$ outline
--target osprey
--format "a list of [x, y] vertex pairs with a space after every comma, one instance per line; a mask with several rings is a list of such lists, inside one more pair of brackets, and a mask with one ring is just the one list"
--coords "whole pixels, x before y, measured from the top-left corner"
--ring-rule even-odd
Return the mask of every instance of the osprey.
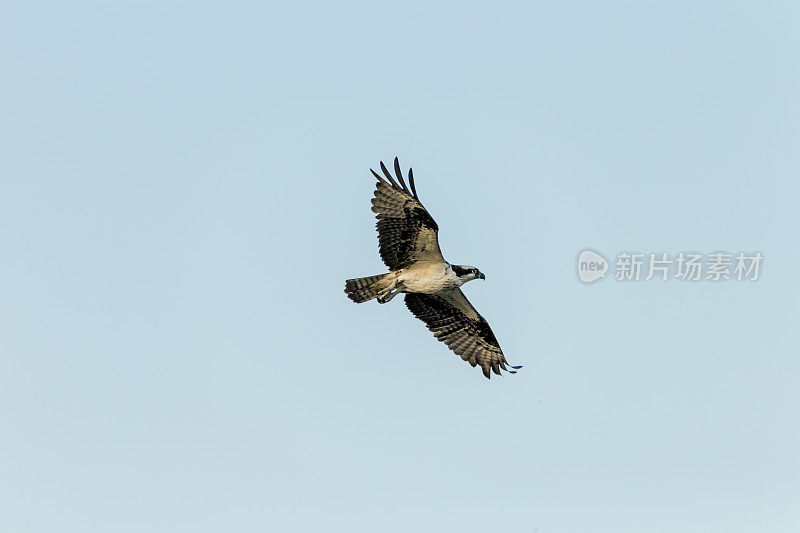
[[410, 191], [404, 180], [397, 157], [394, 166], [397, 182], [381, 161], [380, 165], [385, 179], [370, 168], [377, 181], [371, 210], [376, 213], [380, 256], [390, 271], [385, 274], [346, 280], [345, 293], [353, 302], [362, 303], [375, 298], [383, 305], [400, 293], [405, 293], [405, 304], [416, 317], [424, 322], [437, 339], [474, 367], [479, 365], [487, 378], [491, 377], [490, 370], [499, 375], [501, 369], [514, 373], [521, 366], [510, 366], [510, 370], [497, 340], [487, 322], [469, 302], [460, 287], [468, 281], [486, 278], [476, 267], [462, 265], [452, 265], [443, 258], [438, 241], [438, 226], [418, 198], [411, 168], [408, 173]]

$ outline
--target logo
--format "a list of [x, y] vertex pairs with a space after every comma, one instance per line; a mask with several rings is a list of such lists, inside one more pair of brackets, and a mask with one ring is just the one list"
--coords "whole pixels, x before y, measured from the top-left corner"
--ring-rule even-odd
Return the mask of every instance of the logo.
[[591, 283], [604, 278], [609, 266], [607, 260], [601, 255], [591, 250], [584, 250], [579, 254], [578, 261], [578, 276], [581, 281], [585, 283]]

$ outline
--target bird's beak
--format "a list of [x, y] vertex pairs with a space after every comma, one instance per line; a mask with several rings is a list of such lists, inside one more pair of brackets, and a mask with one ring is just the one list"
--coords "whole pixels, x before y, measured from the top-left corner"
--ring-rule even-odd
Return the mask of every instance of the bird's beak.
[[481, 272], [478, 273], [478, 278], [484, 280], [485, 280], [486, 276], [485, 278], [485, 275]]

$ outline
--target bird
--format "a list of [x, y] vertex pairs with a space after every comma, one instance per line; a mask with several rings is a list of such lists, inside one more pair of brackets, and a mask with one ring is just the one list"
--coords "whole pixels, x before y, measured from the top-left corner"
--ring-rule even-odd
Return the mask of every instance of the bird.
[[389, 269], [388, 273], [346, 280], [344, 292], [354, 303], [363, 303], [375, 299], [384, 305], [400, 293], [404, 294], [405, 304], [414, 316], [423, 322], [436, 338], [473, 367], [479, 366], [486, 378], [491, 379], [491, 372], [501, 376], [501, 369], [513, 374], [521, 367], [510, 365], [488, 323], [474, 308], [461, 289], [464, 284], [475, 279], [485, 280], [485, 276], [477, 267], [451, 264], [444, 259], [438, 241], [438, 225], [417, 196], [412, 168], [408, 172], [409, 188], [404, 179], [397, 156], [394, 160], [395, 177], [380, 161], [382, 176], [370, 168], [377, 181], [371, 208], [376, 215], [380, 257]]

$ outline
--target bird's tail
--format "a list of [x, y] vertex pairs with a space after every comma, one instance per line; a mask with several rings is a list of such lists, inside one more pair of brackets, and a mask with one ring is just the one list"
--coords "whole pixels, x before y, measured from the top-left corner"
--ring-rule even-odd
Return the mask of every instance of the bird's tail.
[[377, 283], [390, 274], [382, 274], [378, 275], [346, 280], [346, 285], [344, 291], [351, 300], [357, 303], [362, 303], [377, 297], [381, 286]]

